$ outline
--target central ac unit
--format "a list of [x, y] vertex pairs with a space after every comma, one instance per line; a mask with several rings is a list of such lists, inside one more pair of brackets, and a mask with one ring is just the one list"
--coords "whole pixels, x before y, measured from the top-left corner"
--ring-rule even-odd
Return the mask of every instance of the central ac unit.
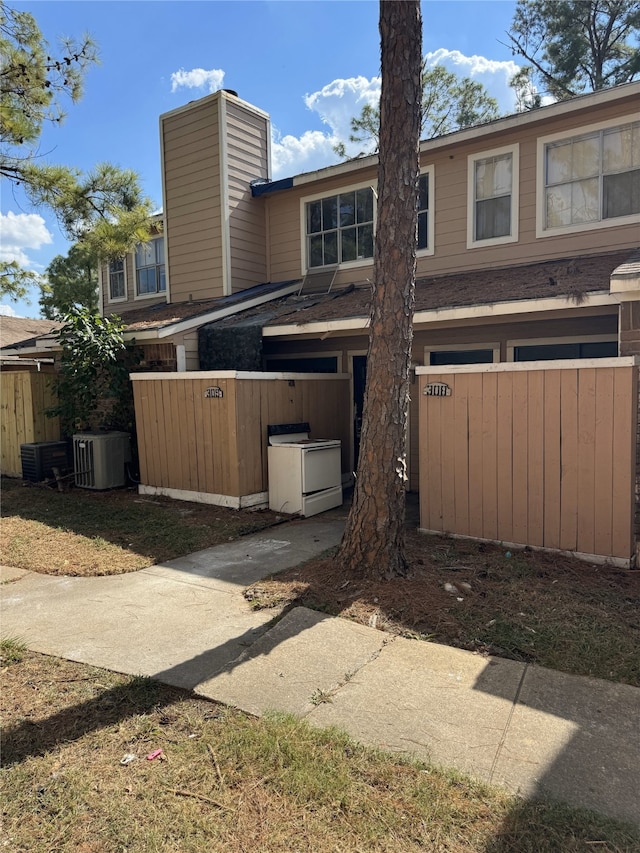
[[75, 485], [85, 488], [100, 490], [124, 486], [126, 482], [126, 463], [131, 461], [130, 446], [130, 437], [128, 433], [115, 431], [103, 433], [81, 433], [73, 435]]
[[70, 449], [65, 441], [50, 441], [44, 442], [25, 443], [20, 446], [22, 469], [22, 478], [27, 481], [38, 482], [54, 477], [53, 467], [57, 467], [63, 474], [70, 466]]

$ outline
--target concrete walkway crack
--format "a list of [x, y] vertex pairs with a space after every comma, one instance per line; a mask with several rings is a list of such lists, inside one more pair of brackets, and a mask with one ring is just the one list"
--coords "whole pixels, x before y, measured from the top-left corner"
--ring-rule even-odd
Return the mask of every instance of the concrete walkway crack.
[[489, 775], [489, 783], [493, 782], [495, 770], [502, 753], [513, 717], [516, 710], [529, 666], [526, 662], [521, 677], [519, 681], [509, 714], [492, 763]]
[[[343, 687], [353, 682], [357, 675], [365, 669], [370, 664], [377, 660], [385, 647], [390, 645], [396, 640], [396, 636], [391, 636], [382, 640], [382, 645], [370, 655], [368, 659], [345, 674], [344, 679], [338, 683], [328, 691], [317, 690], [312, 694], [311, 701], [312, 705], [316, 706], [325, 703], [331, 703], [335, 695], [336, 697]], [[313, 712], [313, 708], [302, 716], [308, 716]]]

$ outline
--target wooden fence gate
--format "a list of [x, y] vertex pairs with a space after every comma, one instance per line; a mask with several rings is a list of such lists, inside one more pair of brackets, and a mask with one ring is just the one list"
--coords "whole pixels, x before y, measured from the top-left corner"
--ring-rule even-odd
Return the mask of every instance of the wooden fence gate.
[[419, 414], [420, 524], [422, 530], [571, 552], [629, 565], [635, 554], [635, 499], [638, 404], [638, 366], [633, 358], [499, 364], [417, 369], [420, 393]]
[[53, 370], [49, 372], [39, 372], [22, 369], [3, 369], [0, 376], [1, 450], [1, 471], [3, 475], [22, 477], [21, 444], [45, 441], [55, 441], [60, 439], [60, 424], [58, 418], [47, 418], [45, 411], [57, 403], [57, 396], [53, 390], [51, 382]]

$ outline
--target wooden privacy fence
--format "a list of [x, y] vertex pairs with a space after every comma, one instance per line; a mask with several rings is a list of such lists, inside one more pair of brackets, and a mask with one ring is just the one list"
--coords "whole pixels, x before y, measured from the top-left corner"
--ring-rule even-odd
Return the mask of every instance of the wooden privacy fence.
[[608, 559], [628, 566], [635, 553], [634, 519], [638, 404], [638, 368], [633, 358], [465, 366], [452, 368], [418, 368], [420, 396], [419, 411], [420, 521], [423, 530], [571, 552]]
[[299, 374], [238, 372], [234, 371], [184, 373], [132, 373], [141, 482], [140, 492], [235, 507], [266, 505], [268, 497], [267, 428], [268, 424], [309, 422], [313, 438], [336, 438], [342, 440], [342, 471], [348, 471], [349, 433], [350, 426], [349, 379], [348, 374]]
[[48, 418], [44, 411], [57, 403], [57, 397], [51, 386], [53, 370], [38, 372], [24, 368], [16, 369], [3, 368], [0, 374], [0, 405], [1, 421], [0, 464], [2, 475], [22, 477], [21, 444], [45, 441], [55, 441], [60, 439], [60, 426], [58, 418]]

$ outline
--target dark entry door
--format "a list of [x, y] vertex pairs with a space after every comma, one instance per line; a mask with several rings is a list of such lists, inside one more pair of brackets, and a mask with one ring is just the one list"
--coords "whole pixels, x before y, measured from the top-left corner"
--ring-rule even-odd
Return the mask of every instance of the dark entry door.
[[367, 357], [363, 355], [358, 356], [353, 356], [353, 384], [354, 406], [354, 470], [357, 469], [357, 465], [359, 456], [359, 448], [362, 425], [362, 415], [366, 380], [367, 368]]

